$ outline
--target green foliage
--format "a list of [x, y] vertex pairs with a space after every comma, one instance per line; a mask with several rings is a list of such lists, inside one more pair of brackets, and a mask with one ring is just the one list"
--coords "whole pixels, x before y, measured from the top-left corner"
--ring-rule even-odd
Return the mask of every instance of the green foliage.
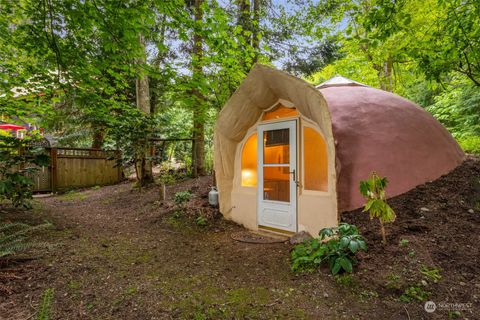
[[480, 91], [477, 86], [471, 84], [465, 79], [457, 74], [455, 74], [450, 83], [445, 90], [434, 98], [434, 103], [426, 108], [430, 112], [452, 132], [456, 138], [467, 138], [467, 142], [473, 142], [467, 137], [476, 137], [480, 136]]
[[315, 238], [307, 241], [305, 243], [296, 245], [291, 253], [291, 268], [293, 272], [310, 272], [315, 270], [323, 263], [328, 263], [331, 272], [335, 275], [343, 271], [350, 273], [353, 271], [353, 265], [356, 264], [355, 254], [359, 251], [367, 251], [367, 246], [363, 237], [358, 233], [358, 229], [353, 225], [342, 223], [337, 227], [322, 229], [319, 233], [319, 238]]
[[412, 287], [408, 287], [400, 297], [400, 301], [405, 302], [421, 301], [425, 301], [431, 294], [431, 292], [427, 291], [423, 288], [420, 286], [410, 286]]
[[442, 277], [440, 274], [440, 270], [436, 268], [430, 268], [426, 266], [422, 266], [420, 270], [420, 272], [423, 276], [429, 280], [434, 281], [432, 282], [436, 283], [442, 279]]
[[335, 282], [340, 285], [345, 287], [352, 288], [357, 286], [357, 284], [351, 274], [348, 274], [344, 273], [342, 274], [338, 274], [334, 276]]
[[401, 247], [407, 247], [409, 243], [409, 240], [407, 239], [400, 239], [399, 244]]
[[44, 247], [47, 245], [43, 243], [29, 242], [28, 240], [28, 236], [40, 230], [52, 227], [50, 223], [46, 223], [39, 225], [35, 226], [31, 226], [26, 224], [20, 223], [5, 223], [0, 225], [0, 258], [7, 257], [26, 250], [35, 247]]
[[478, 155], [480, 155], [480, 136], [467, 136], [463, 137], [457, 138], [457, 140], [463, 150], [467, 153]]
[[451, 319], [457, 319], [462, 317], [462, 313], [460, 311], [456, 310], [454, 311], [450, 310], [448, 313], [448, 318]]
[[401, 285], [401, 278], [399, 275], [393, 274], [389, 274], [386, 279], [387, 280], [385, 286], [389, 289], [400, 289]]
[[44, 292], [42, 296], [40, 304], [37, 311], [36, 318], [38, 320], [48, 320], [52, 319], [52, 308], [54, 300], [54, 290], [53, 288], [49, 288], [44, 291]]
[[208, 223], [207, 219], [201, 214], [196, 217], [195, 222], [198, 226], [207, 226], [208, 224]]
[[32, 192], [33, 182], [30, 176], [41, 166], [48, 166], [49, 162], [49, 156], [44, 153], [44, 149], [33, 145], [37, 137], [33, 135], [21, 140], [13, 137], [0, 135], [0, 200], [9, 200], [13, 206], [17, 207], [22, 206], [26, 208], [32, 207], [28, 200], [32, 198]]
[[189, 191], [183, 191], [175, 193], [174, 197], [174, 201], [177, 206], [182, 210], [184, 210], [186, 205], [190, 199], [192, 195], [191, 194]]
[[385, 189], [388, 183], [387, 177], [380, 178], [375, 172], [372, 172], [369, 179], [365, 181], [360, 181], [360, 192], [367, 201], [362, 212], [368, 212], [370, 215], [370, 219], [376, 218], [379, 219], [381, 227], [382, 238], [384, 245], [386, 242], [386, 237], [384, 227], [384, 223], [390, 223], [394, 221], [396, 217], [395, 213], [391, 207], [387, 204]]

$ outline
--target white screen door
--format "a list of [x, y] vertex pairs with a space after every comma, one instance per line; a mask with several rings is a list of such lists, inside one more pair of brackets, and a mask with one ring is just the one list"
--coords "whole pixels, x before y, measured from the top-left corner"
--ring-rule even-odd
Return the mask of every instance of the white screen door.
[[297, 193], [295, 180], [297, 175], [296, 160], [296, 120], [259, 125], [258, 130], [258, 211], [257, 213], [258, 225], [287, 231], [296, 232], [297, 227], [296, 210]]

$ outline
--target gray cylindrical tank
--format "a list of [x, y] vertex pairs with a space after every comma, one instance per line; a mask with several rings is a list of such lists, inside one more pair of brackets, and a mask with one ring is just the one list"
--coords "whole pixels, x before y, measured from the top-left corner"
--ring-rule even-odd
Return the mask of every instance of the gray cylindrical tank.
[[218, 206], [218, 192], [215, 186], [213, 186], [212, 185], [211, 190], [208, 195], [209, 203], [212, 206]]

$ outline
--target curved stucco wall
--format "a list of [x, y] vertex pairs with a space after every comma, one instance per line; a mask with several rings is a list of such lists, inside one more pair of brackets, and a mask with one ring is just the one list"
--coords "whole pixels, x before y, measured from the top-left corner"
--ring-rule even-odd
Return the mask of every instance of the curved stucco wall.
[[[231, 219], [252, 229], [256, 229], [256, 190], [240, 187], [238, 177], [235, 181], [235, 173], [239, 171], [238, 159], [240, 159], [239, 148], [248, 131], [254, 130], [257, 123], [263, 111], [271, 107], [281, 99], [292, 103], [301, 115], [314, 123], [319, 127], [326, 140], [329, 157], [332, 157], [332, 167], [334, 167], [335, 150], [330, 115], [325, 100], [319, 91], [304, 81], [287, 74], [262, 65], [256, 65], [249, 74], [242, 84], [232, 96], [220, 112], [216, 124], [214, 142], [215, 153], [214, 164], [219, 196], [220, 210], [225, 217]], [[299, 200], [298, 207], [298, 224], [313, 233], [318, 231], [315, 225], [319, 225], [321, 210], [314, 200], [329, 202], [327, 215], [330, 216], [327, 220], [336, 223], [337, 216], [336, 197], [336, 184], [335, 169], [330, 177], [332, 185], [329, 196], [318, 197], [305, 195], [305, 204]]]
[[388, 92], [368, 87], [358, 86], [334, 86], [320, 89], [327, 102], [330, 111], [336, 147], [338, 208], [340, 212], [360, 208], [364, 202], [358, 190], [360, 181], [368, 178], [370, 172], [375, 171], [382, 176], [387, 176], [389, 180], [387, 195], [391, 197], [401, 194], [419, 185], [436, 179], [452, 170], [462, 162], [465, 155], [451, 135], [442, 125], [427, 112], [410, 101]]

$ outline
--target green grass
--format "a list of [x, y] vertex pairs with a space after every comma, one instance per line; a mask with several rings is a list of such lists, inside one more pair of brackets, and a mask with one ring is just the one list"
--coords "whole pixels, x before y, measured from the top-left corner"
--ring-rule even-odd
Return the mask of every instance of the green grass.
[[59, 196], [59, 199], [67, 201], [82, 201], [86, 199], [87, 199], [87, 195], [84, 195], [86, 194], [79, 192], [71, 191]]

